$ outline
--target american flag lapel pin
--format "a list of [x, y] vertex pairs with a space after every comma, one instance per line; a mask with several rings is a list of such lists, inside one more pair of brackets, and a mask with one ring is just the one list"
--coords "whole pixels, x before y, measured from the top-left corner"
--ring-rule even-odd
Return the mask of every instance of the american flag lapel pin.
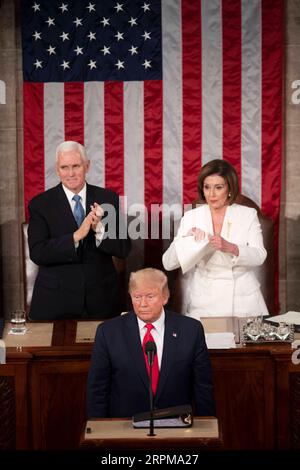
[[230, 233], [231, 231], [231, 227], [232, 223], [233, 222], [229, 221], [227, 223], [227, 238], [230, 238], [231, 233]]

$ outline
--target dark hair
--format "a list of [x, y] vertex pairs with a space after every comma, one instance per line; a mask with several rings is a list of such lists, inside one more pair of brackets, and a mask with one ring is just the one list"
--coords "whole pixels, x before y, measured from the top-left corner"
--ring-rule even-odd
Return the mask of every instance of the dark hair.
[[205, 178], [211, 175], [215, 174], [221, 176], [227, 182], [229, 194], [228, 199], [229, 204], [232, 204], [236, 199], [239, 193], [239, 188], [238, 177], [235, 168], [228, 162], [224, 160], [220, 159], [214, 159], [205, 164], [201, 169], [198, 178], [198, 191], [200, 198], [205, 201], [205, 198], [203, 190], [203, 186]]

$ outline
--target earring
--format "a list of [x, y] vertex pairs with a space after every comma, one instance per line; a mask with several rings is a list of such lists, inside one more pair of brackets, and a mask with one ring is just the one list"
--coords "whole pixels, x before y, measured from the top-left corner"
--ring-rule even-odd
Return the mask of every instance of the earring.
[[231, 193], [229, 191], [228, 196], [229, 197], [231, 197]]

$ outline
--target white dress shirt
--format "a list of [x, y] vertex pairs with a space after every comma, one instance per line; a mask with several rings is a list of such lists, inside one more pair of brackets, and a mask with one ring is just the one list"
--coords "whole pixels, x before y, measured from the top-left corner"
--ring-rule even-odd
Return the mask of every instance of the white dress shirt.
[[[76, 202], [73, 198], [75, 194], [66, 187], [63, 184], [62, 186], [65, 193], [71, 208], [72, 212], [73, 214]], [[86, 184], [85, 184], [81, 191], [77, 194], [81, 197], [81, 203], [85, 214], [86, 212], [86, 190], [87, 192]]]
[[[156, 344], [159, 368], [160, 370], [161, 365], [163, 350], [164, 334], [165, 328], [165, 313], [163, 308], [159, 319], [152, 323], [154, 328], [150, 331]], [[142, 345], [144, 337], [147, 332], [146, 323], [137, 317], [139, 329], [140, 334], [141, 344]]]

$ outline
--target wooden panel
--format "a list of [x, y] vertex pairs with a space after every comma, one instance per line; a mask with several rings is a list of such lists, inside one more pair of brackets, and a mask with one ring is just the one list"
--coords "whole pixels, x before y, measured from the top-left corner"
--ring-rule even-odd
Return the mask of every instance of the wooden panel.
[[33, 449], [73, 449], [78, 447], [81, 434], [85, 419], [86, 386], [87, 374], [89, 363], [76, 357], [73, 361], [56, 360], [55, 362], [50, 362], [44, 361], [35, 363], [32, 368], [32, 411], [33, 433]]
[[291, 425], [291, 448], [300, 450], [300, 371], [298, 372], [292, 372], [290, 375], [290, 393], [291, 411], [290, 415]]
[[28, 364], [31, 358], [31, 354], [21, 352], [19, 353], [14, 353], [12, 358], [7, 357], [7, 364], [1, 365], [0, 374], [0, 449], [28, 449], [28, 411], [27, 407], [28, 393]]
[[[15, 408], [15, 378], [12, 376], [0, 376], [0, 395], [1, 399], [0, 404], [0, 450], [10, 450], [15, 449], [16, 445], [16, 431]], [[2, 372], [2, 365], [1, 370]]]
[[274, 449], [274, 382], [273, 378], [274, 374], [272, 361], [271, 357], [256, 357], [251, 354], [231, 357], [218, 355], [217, 357], [212, 356], [212, 360], [217, 414], [223, 433], [224, 443], [224, 448], [232, 450], [245, 449]]
[[300, 443], [300, 364], [293, 364], [292, 359], [293, 350], [279, 351], [274, 352], [274, 361], [276, 368], [276, 406], [277, 428], [277, 447], [280, 449], [300, 449]]

